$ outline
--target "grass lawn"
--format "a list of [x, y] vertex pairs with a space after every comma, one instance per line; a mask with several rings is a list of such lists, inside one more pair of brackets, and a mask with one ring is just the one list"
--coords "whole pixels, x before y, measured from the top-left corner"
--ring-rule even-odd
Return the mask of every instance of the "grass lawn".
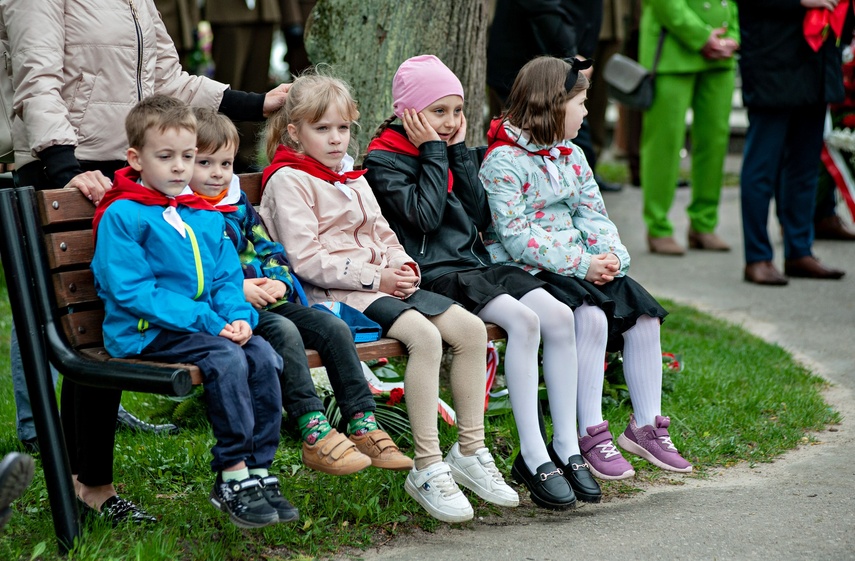
[[[403, 489], [404, 475], [370, 468], [353, 476], [335, 477], [307, 470], [301, 464], [298, 442], [284, 434], [274, 465], [287, 496], [302, 512], [298, 523], [242, 532], [206, 501], [213, 479], [208, 466], [213, 439], [208, 425], [191, 414], [178, 436], [118, 434], [115, 467], [118, 491], [142, 505], [161, 520], [157, 525], [142, 529], [130, 527], [115, 531], [102, 525], [87, 527], [83, 540], [74, 547], [69, 559], [87, 561], [119, 559], [154, 560], [309, 559], [328, 554], [346, 546], [364, 546], [379, 535], [391, 536], [417, 526], [428, 531], [440, 524], [425, 514]], [[671, 313], [663, 327], [663, 350], [679, 354], [684, 367], [681, 372], [667, 375], [663, 411], [672, 417], [672, 440], [696, 468], [694, 477], [704, 477], [710, 468], [740, 462], [763, 463], [798, 445], [810, 430], [820, 430], [839, 419], [819, 395], [825, 383], [800, 366], [781, 348], [768, 344], [742, 330], [687, 307], [665, 302]], [[57, 553], [44, 478], [39, 470], [33, 484], [15, 506], [15, 515], [0, 538], [0, 560], [55, 559]], [[5, 283], [0, 281], [0, 455], [18, 449], [8, 350], [11, 317]], [[511, 415], [500, 415], [487, 418], [488, 443], [506, 476], [518, 445]], [[153, 421], [169, 420], [174, 404], [162, 396], [125, 393], [124, 404], [136, 414]], [[613, 383], [605, 414], [616, 434], [623, 429], [631, 410], [618, 383]], [[632, 480], [604, 484], [606, 500], [639, 491]], [[638, 479], [653, 481], [666, 478], [664, 473], [633, 457]], [[473, 498], [476, 515], [504, 516], [503, 510]], [[444, 451], [454, 442], [454, 429], [443, 425], [440, 433]], [[524, 507], [535, 517], [539, 511], [527, 501]]]

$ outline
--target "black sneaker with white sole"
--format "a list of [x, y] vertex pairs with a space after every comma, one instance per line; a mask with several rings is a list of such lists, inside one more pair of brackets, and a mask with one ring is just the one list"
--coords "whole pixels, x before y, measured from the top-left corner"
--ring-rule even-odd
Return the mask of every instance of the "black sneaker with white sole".
[[280, 483], [276, 477], [271, 474], [263, 478], [257, 476], [253, 476], [259, 481], [262, 490], [262, 494], [270, 506], [276, 510], [279, 522], [287, 522], [296, 521], [299, 517], [299, 511], [282, 495]]
[[266, 526], [278, 522], [279, 516], [277, 512], [268, 502], [262, 492], [261, 484], [257, 478], [251, 477], [238, 481], [223, 481], [219, 473], [209, 498], [210, 502], [219, 509], [229, 514], [231, 522], [240, 528], [256, 528]]

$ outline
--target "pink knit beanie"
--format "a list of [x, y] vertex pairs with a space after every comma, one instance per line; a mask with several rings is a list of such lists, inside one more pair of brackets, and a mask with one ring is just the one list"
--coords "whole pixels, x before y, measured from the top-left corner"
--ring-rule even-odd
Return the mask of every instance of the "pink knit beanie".
[[396, 116], [402, 118], [404, 109], [414, 109], [419, 113], [437, 100], [449, 95], [456, 95], [464, 97], [462, 84], [453, 72], [438, 58], [432, 55], [420, 55], [411, 58], [402, 63], [394, 76], [392, 88], [393, 104], [393, 109]]

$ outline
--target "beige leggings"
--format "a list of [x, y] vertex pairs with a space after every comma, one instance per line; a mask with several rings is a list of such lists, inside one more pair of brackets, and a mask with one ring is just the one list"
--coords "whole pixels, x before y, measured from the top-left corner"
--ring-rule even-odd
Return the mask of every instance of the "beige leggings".
[[453, 403], [456, 412], [459, 445], [462, 455], [472, 455], [484, 445], [484, 402], [486, 359], [486, 328], [481, 320], [458, 305], [454, 305], [438, 316], [427, 317], [415, 310], [409, 310], [400, 315], [388, 331], [388, 336], [399, 340], [407, 347], [409, 355], [404, 379], [407, 407], [415, 448], [414, 464], [418, 470], [442, 461], [437, 428], [437, 401], [439, 393], [439, 372], [442, 355], [442, 341], [447, 342], [452, 350], [453, 356], [450, 374]]

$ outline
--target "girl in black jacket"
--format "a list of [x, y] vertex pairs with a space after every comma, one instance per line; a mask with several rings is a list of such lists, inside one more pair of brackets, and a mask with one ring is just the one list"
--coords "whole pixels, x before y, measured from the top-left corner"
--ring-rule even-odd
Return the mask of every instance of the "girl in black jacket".
[[[492, 223], [485, 193], [477, 176], [483, 153], [465, 146], [466, 121], [463, 115], [463, 88], [456, 76], [435, 56], [423, 55], [406, 60], [397, 71], [393, 82], [394, 116], [384, 123], [369, 146], [364, 163], [369, 181], [388, 220], [407, 252], [420, 263], [423, 288], [450, 296], [485, 321], [496, 323], [508, 333], [505, 361], [506, 379], [522, 448], [513, 465], [513, 477], [526, 484], [536, 505], [548, 508], [569, 508], [578, 499], [598, 503], [602, 494], [580, 452], [576, 427], [576, 399], [577, 377], [576, 340], [572, 310], [544, 291], [544, 283], [519, 267], [493, 265], [479, 234]], [[554, 440], [545, 446], [539, 430], [537, 403], [538, 381], [538, 347], [543, 337], [543, 364], [554, 428]], [[390, 124], [399, 117], [404, 125]]]

